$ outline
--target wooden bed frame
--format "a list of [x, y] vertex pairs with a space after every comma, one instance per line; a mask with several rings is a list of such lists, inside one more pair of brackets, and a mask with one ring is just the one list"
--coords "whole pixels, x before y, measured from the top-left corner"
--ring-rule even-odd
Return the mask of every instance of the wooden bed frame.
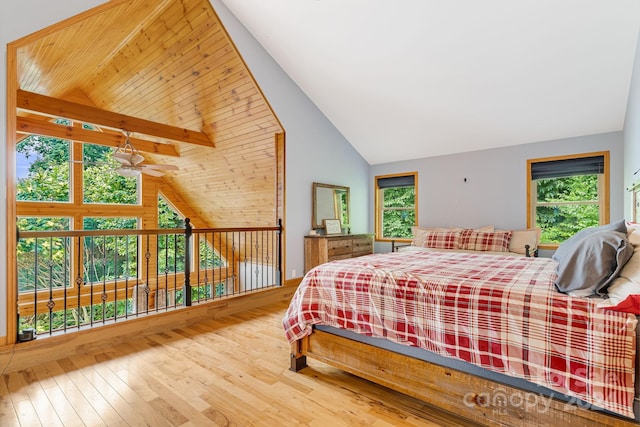
[[512, 426], [610, 426], [640, 426], [640, 422], [567, 403], [453, 369], [319, 330], [315, 330], [312, 334], [293, 343], [291, 347], [291, 370], [297, 372], [307, 366], [307, 356], [373, 382], [416, 398], [439, 408], [461, 416], [477, 424], [489, 426], [505, 425]]

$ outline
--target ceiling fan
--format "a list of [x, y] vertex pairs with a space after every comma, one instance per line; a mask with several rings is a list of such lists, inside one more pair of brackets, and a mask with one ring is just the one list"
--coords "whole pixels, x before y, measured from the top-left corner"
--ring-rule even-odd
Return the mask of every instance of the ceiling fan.
[[163, 176], [165, 170], [178, 170], [178, 167], [174, 165], [162, 164], [143, 164], [144, 158], [134, 146], [129, 142], [129, 135], [127, 132], [127, 137], [124, 143], [115, 149], [113, 157], [119, 164], [115, 171], [119, 174], [126, 177], [132, 177], [137, 176], [141, 173], [157, 177]]

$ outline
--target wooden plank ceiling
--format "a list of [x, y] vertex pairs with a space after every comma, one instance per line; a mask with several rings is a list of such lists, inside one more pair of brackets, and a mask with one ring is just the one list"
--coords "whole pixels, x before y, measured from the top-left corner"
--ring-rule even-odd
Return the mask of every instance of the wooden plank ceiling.
[[[281, 207], [277, 206], [277, 157], [275, 135], [284, 132], [278, 120], [207, 0], [119, 0], [98, 8], [99, 13], [87, 13], [85, 19], [43, 30], [18, 49], [19, 99], [35, 99], [37, 94], [58, 99], [64, 111], [74, 110], [73, 103], [95, 107], [86, 110], [95, 120], [86, 120], [103, 128], [111, 136], [94, 141], [108, 145], [117, 144], [120, 139], [113, 123], [122, 123], [121, 129], [127, 128], [123, 121], [109, 122], [113, 117], [99, 111], [110, 112], [181, 129], [193, 138], [175, 138], [169, 132], [164, 139], [139, 127], [133, 128], [132, 141], [150, 163], [169, 163], [178, 166], [179, 170], [169, 172], [161, 179], [180, 195], [200, 217], [209, 220], [208, 226], [239, 226], [274, 225]], [[19, 103], [18, 131], [44, 132], [32, 110]], [[45, 124], [45, 116], [56, 116], [55, 112], [36, 108]], [[67, 135], [83, 135], [69, 129]]]

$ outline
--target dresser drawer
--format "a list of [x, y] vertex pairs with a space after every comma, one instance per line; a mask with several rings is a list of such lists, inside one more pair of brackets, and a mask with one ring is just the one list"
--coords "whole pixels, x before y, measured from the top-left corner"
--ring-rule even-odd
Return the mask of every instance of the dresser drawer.
[[328, 242], [327, 247], [328, 256], [332, 257], [343, 254], [348, 254], [352, 253], [352, 239], [344, 239], [340, 240], [333, 240]]
[[352, 251], [355, 253], [366, 252], [372, 252], [373, 250], [373, 243], [371, 239], [369, 238], [355, 238], [351, 241], [353, 242], [353, 247]]
[[353, 255], [350, 251], [349, 253], [336, 255], [330, 256], [328, 257], [328, 261], [332, 261], [345, 259], [352, 258], [353, 256]]

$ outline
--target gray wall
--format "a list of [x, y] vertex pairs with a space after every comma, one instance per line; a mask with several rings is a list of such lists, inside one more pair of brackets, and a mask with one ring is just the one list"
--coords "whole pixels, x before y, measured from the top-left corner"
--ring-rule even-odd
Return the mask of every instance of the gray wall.
[[[611, 221], [623, 218], [623, 132], [602, 134], [520, 145], [503, 148], [405, 161], [372, 166], [370, 170], [370, 182], [377, 175], [403, 172], [418, 171], [418, 224], [422, 226], [444, 226], [479, 227], [492, 224], [500, 229], [517, 229], [526, 227], [526, 163], [528, 159], [600, 151], [610, 151]], [[388, 250], [388, 244], [378, 243], [375, 251]], [[370, 188], [370, 197], [373, 201], [374, 188]], [[373, 224], [373, 208], [369, 218]]]
[[295, 269], [296, 276], [302, 276], [304, 269], [303, 236], [310, 231], [312, 219], [312, 185], [313, 181], [350, 187], [352, 233], [367, 232], [372, 228], [369, 224], [369, 208], [368, 189], [370, 185], [368, 171], [369, 165], [269, 55], [220, 0], [210, 0], [223, 23], [282, 124], [286, 133], [286, 277], [291, 278]]
[[[632, 184], [640, 182], [640, 171], [635, 176], [634, 173], [640, 169], [640, 34], [636, 48], [636, 53], [625, 120], [624, 133], [624, 151], [625, 155], [624, 164], [624, 182], [625, 188], [629, 188]], [[625, 205], [624, 210], [626, 218], [632, 219], [632, 196], [627, 192], [624, 199]]]

